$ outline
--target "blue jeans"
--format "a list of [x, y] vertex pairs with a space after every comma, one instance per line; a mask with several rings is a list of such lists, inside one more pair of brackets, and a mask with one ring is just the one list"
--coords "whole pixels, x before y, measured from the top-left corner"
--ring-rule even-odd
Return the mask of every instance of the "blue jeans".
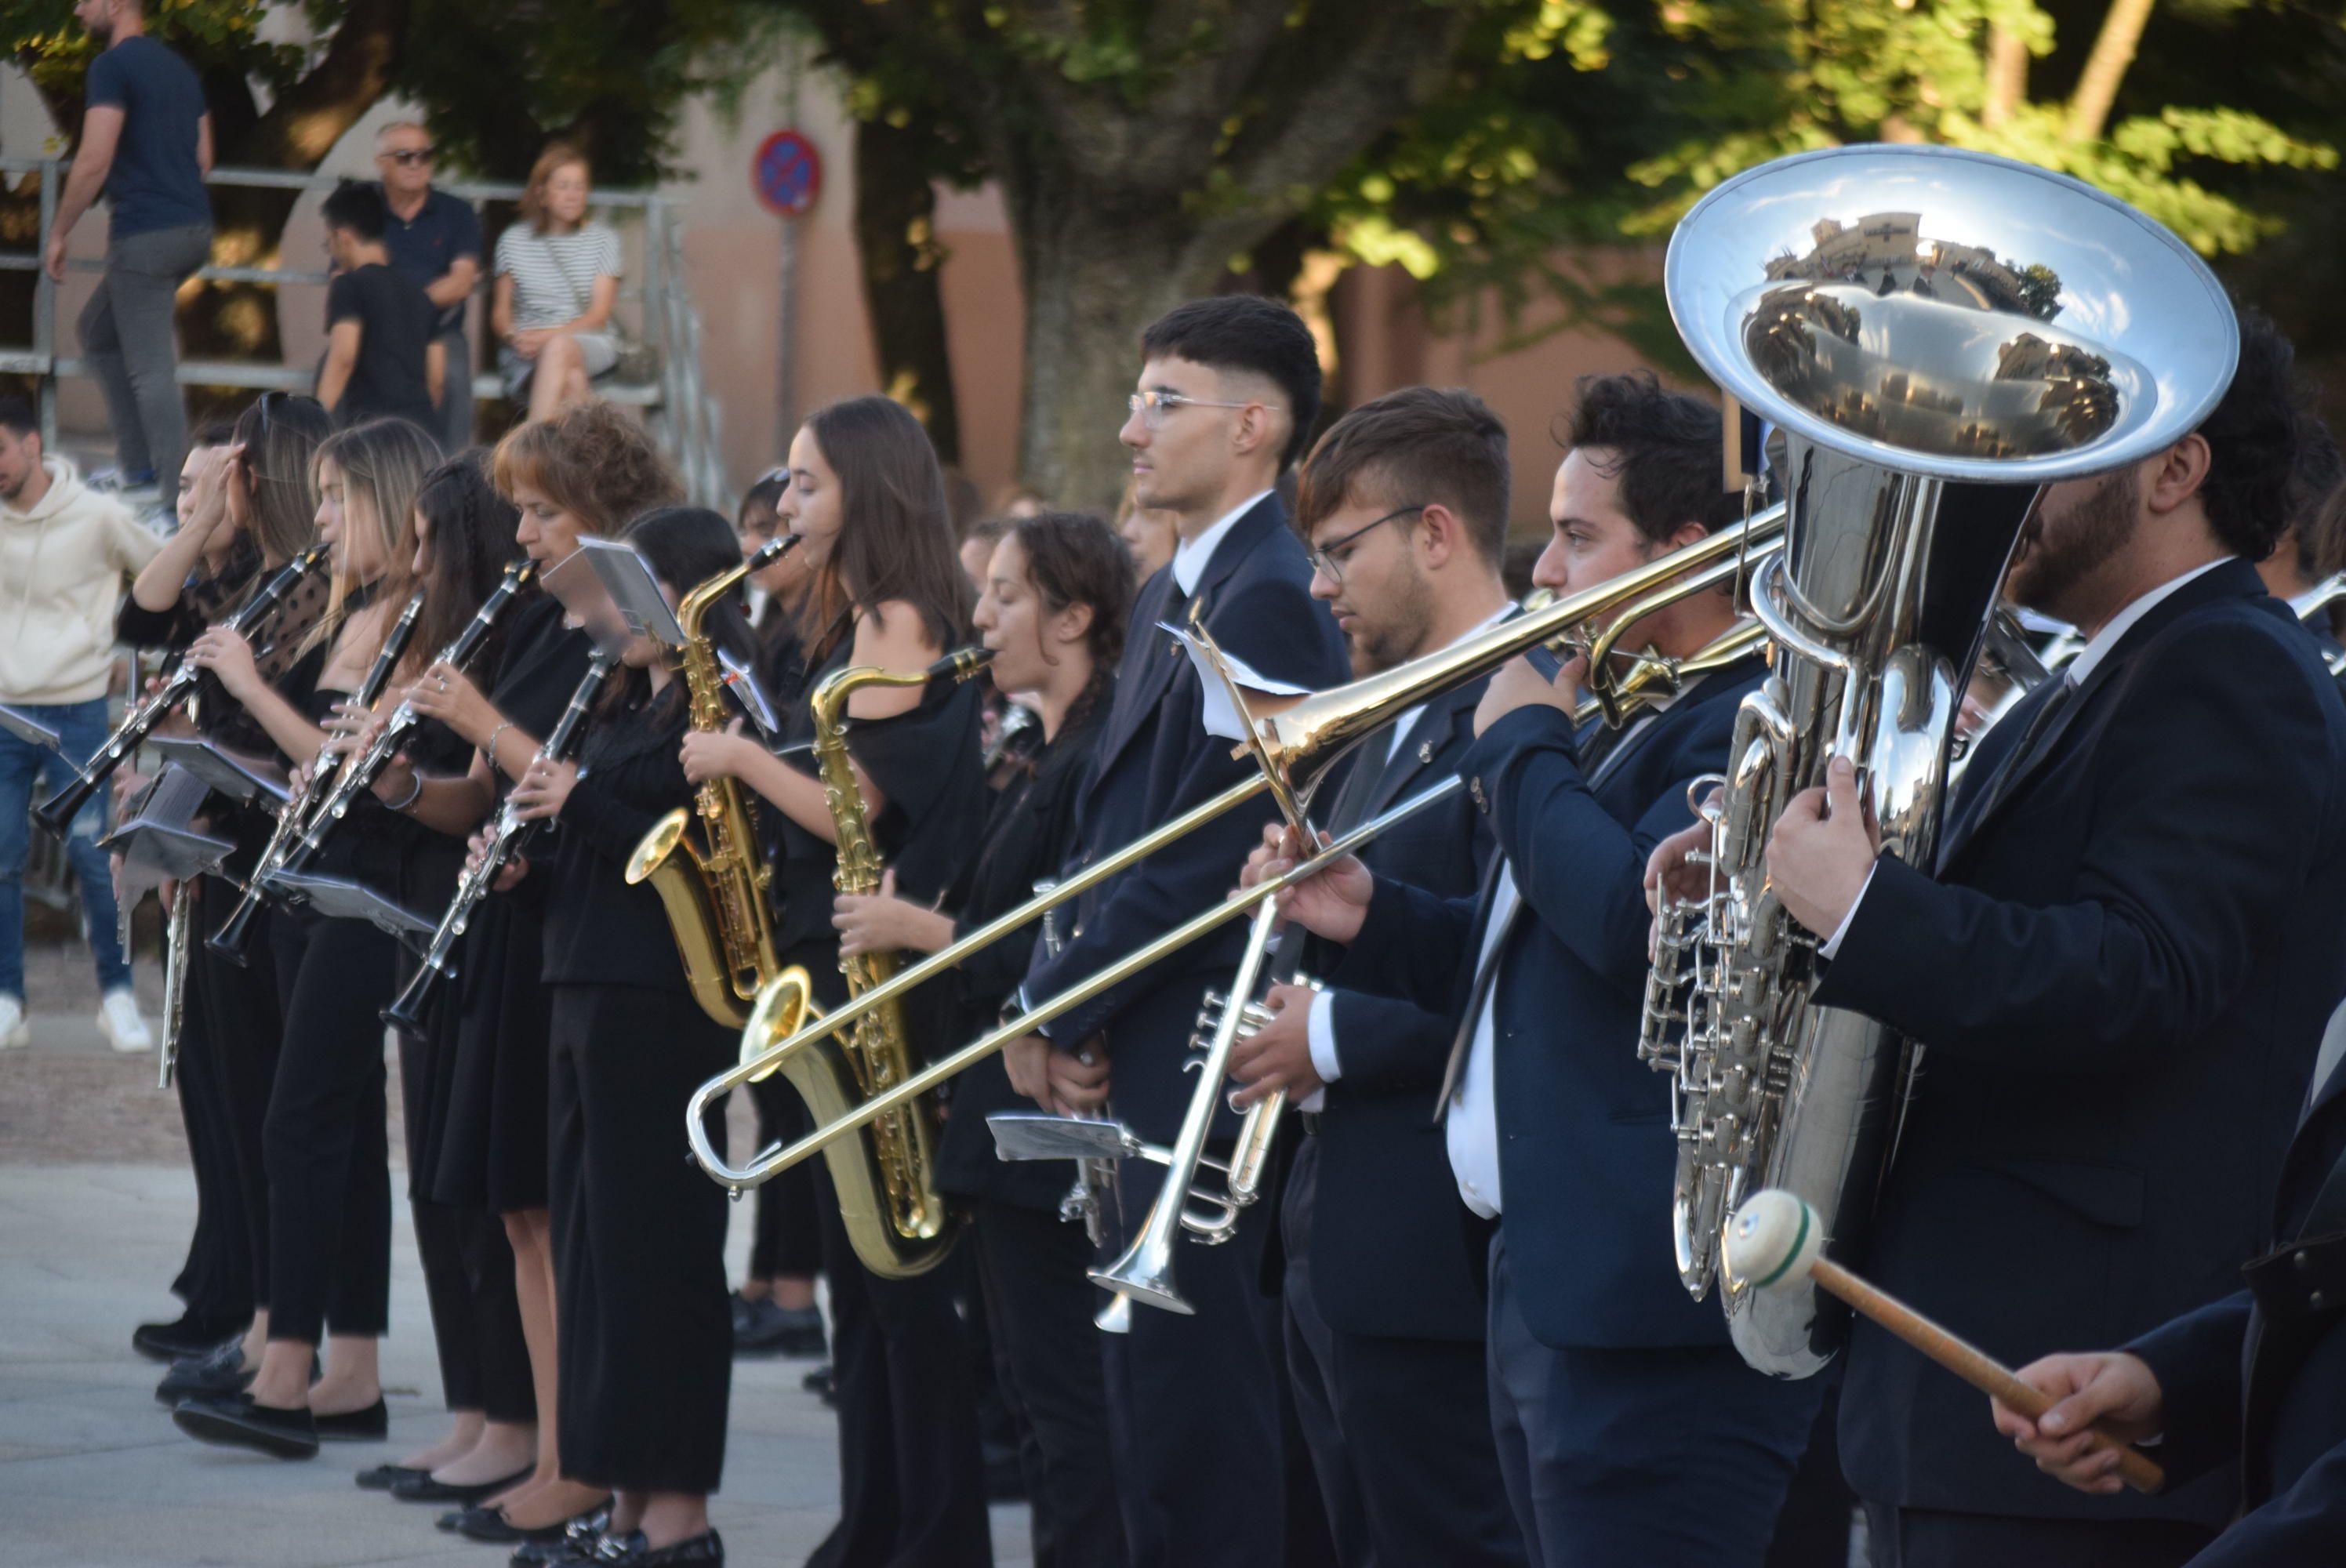
[[[61, 736], [62, 754], [39, 748], [0, 728], [0, 993], [25, 998], [23, 878], [33, 829], [28, 814], [33, 802], [64, 787], [75, 777], [75, 761], [96, 753], [108, 735], [108, 706], [103, 697], [68, 705], [11, 705]], [[111, 791], [100, 789], [73, 820], [66, 838], [66, 851], [79, 889], [101, 993], [130, 985], [130, 970], [118, 939], [117, 909], [108, 855], [97, 843], [108, 829]]]

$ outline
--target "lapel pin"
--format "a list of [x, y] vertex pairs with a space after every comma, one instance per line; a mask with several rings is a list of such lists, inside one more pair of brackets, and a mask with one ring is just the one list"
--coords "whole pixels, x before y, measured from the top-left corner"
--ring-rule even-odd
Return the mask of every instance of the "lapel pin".
[[1417, 753], [1418, 759], [1421, 764], [1431, 764], [1433, 759], [1434, 748], [1431, 739], [1422, 741]]

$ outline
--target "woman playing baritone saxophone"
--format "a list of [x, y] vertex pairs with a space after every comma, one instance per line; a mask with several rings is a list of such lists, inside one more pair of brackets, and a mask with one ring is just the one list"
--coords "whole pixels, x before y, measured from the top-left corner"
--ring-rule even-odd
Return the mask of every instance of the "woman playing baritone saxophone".
[[[635, 637], [605, 691], [577, 762], [533, 761], [513, 797], [525, 819], [558, 818], [551, 859], [529, 873], [547, 879], [544, 977], [551, 996], [550, 1169], [560, 1331], [559, 1452], [566, 1479], [614, 1493], [602, 1558], [640, 1567], [722, 1563], [723, 1544], [708, 1524], [706, 1504], [722, 1472], [732, 1339], [723, 1252], [728, 1214], [724, 1193], [679, 1154], [678, 1128], [694, 1089], [734, 1061], [737, 1038], [694, 1005], [658, 892], [624, 879], [630, 851], [661, 817], [692, 799], [676, 748], [688, 719], [687, 691], [649, 638]], [[730, 525], [713, 512], [676, 506], [649, 513], [627, 533], [671, 602], [740, 560]], [[746, 659], [751, 642], [738, 604], [729, 596], [713, 607], [703, 628], [723, 652]]]
[[[185, 980], [183, 1031], [176, 1075], [198, 1177], [199, 1235], [219, 1237], [219, 1259], [238, 1276], [203, 1288], [194, 1251], [182, 1281], [190, 1309], [180, 1324], [141, 1327], [140, 1348], [189, 1359], [166, 1377], [170, 1403], [209, 1378], [232, 1389], [258, 1364], [268, 1329], [252, 1303], [266, 1300], [268, 1211], [260, 1134], [282, 1026], [276, 984], [264, 940], [257, 936], [250, 967], [238, 967], [194, 942]], [[311, 399], [269, 392], [247, 409], [222, 439], [193, 445], [182, 471], [178, 530], [137, 578], [117, 616], [117, 636], [130, 647], [184, 649], [206, 630], [240, 611], [262, 584], [315, 542], [317, 503], [311, 474], [312, 454], [331, 428], [323, 410]], [[331, 585], [316, 571], [290, 592], [259, 633], [260, 676], [296, 702], [315, 684], [324, 649], [299, 653], [326, 606]], [[201, 737], [265, 765], [283, 763], [267, 732], [208, 675], [189, 710]], [[207, 809], [206, 829], [238, 844], [222, 872], [243, 878], [269, 834], [270, 818], [257, 806], [230, 807], [216, 796]], [[207, 875], [186, 886], [196, 932], [209, 932], [236, 901], [236, 889], [223, 875]], [[199, 1296], [226, 1310], [197, 1311]]]
[[[991, 555], [974, 622], [994, 657], [989, 672], [997, 686], [1032, 704], [1041, 719], [1040, 748], [1015, 762], [994, 795], [974, 859], [939, 908], [892, 894], [839, 897], [834, 916], [844, 953], [894, 950], [933, 952], [1026, 901], [1040, 880], [1056, 877], [1077, 848], [1074, 819], [1078, 789], [1108, 706], [1134, 585], [1130, 558], [1115, 535], [1095, 516], [1047, 512], [1013, 521]], [[1127, 1551], [1108, 1462], [1107, 1420], [1095, 1312], [1103, 1299], [1086, 1277], [1093, 1248], [1085, 1227], [1060, 1217], [1074, 1167], [1065, 1161], [1005, 1162], [996, 1157], [984, 1118], [992, 1111], [1030, 1108], [994, 1056], [957, 1079], [938, 1157], [940, 1186], [973, 1207], [972, 1237], [1000, 1386], [1019, 1426], [1033, 1438], [1020, 1446], [1037, 1568], [1121, 1563]], [[953, 1039], [971, 1038], [992, 1025], [1025, 975], [1036, 926], [981, 952], [953, 973], [961, 1020]]]
[[[177, 1423], [201, 1441], [250, 1447], [283, 1459], [313, 1457], [320, 1437], [382, 1438], [387, 1428], [377, 1370], [377, 1341], [388, 1324], [390, 1221], [381, 1019], [395, 979], [396, 942], [368, 923], [278, 910], [268, 927], [285, 1022], [262, 1132], [269, 1195], [268, 1339], [249, 1392], [191, 1396], [176, 1408]], [[413, 589], [413, 496], [439, 455], [431, 437], [402, 421], [385, 420], [353, 427], [327, 439], [315, 454], [320, 538], [332, 547], [335, 602], [310, 640], [328, 650], [314, 689], [300, 707], [266, 684], [247, 639], [215, 626], [197, 640], [189, 656], [211, 672], [293, 761], [306, 769], [329, 742], [327, 722], [362, 681]], [[403, 836], [364, 804], [330, 841], [313, 871], [396, 891]], [[330, 1325], [334, 1338], [324, 1379], [311, 1385], [312, 1357]]]
[[[503, 1441], [465, 1442], [465, 1431], [400, 1461], [429, 1476], [374, 1476], [403, 1498], [474, 1502], [457, 1528], [471, 1537], [501, 1540], [551, 1531], [597, 1503], [599, 1491], [565, 1477], [557, 1448], [559, 1385], [555, 1273], [547, 1176], [547, 1063], [550, 998], [542, 979], [546, 876], [521, 876], [474, 911], [456, 955], [456, 976], [433, 992], [434, 1028], [454, 1017], [454, 1050], [431, 1110], [437, 1141], [427, 1160], [433, 1202], [498, 1214], [509, 1246], [537, 1419], [535, 1464], [525, 1470]], [[560, 601], [541, 593], [512, 611], [505, 652], [486, 689], [444, 664], [429, 668], [407, 694], [418, 711], [444, 723], [473, 748], [468, 770], [451, 778], [425, 778], [409, 814], [447, 834], [472, 834], [492, 812], [504, 788], [522, 778], [584, 675], [591, 648], [586, 634], [567, 626]], [[495, 448], [489, 468], [497, 494], [510, 505], [515, 543], [547, 574], [569, 560], [583, 537], [617, 535], [631, 518], [679, 499], [677, 475], [635, 419], [606, 403], [589, 403], [510, 432]], [[413, 782], [396, 763], [377, 786], [388, 799], [401, 799]]]
[[[950, 1265], [909, 1279], [877, 1279], [854, 1257], [822, 1162], [808, 1162], [815, 1169], [832, 1317], [842, 1496], [842, 1522], [809, 1562], [819, 1568], [919, 1563], [932, 1568], [991, 1563], [973, 1383]], [[857, 665], [917, 672], [959, 644], [966, 626], [970, 585], [956, 559], [941, 470], [924, 432], [901, 404], [869, 396], [832, 405], [811, 417], [791, 443], [790, 484], [778, 511], [814, 571], [801, 624], [811, 693], [831, 674]], [[850, 746], [873, 838], [904, 895], [927, 901], [951, 886], [974, 843], [984, 808], [975, 687], [942, 689], [865, 687], [849, 702]], [[805, 964], [825, 1007], [845, 999], [831, 910], [835, 828], [821, 784], [741, 734], [695, 732], [683, 738], [683, 765], [692, 779], [738, 776], [774, 805], [783, 857], [776, 874], [783, 962]], [[906, 1024], [915, 1042], [941, 1043], [952, 1022], [941, 989], [907, 997]], [[788, 711], [784, 739], [801, 742], [813, 733], [810, 708], [801, 702]]]

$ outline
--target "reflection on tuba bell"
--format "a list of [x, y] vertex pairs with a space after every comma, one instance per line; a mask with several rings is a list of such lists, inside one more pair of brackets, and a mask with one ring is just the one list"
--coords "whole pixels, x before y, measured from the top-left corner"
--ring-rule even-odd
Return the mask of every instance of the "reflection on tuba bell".
[[[1845, 1243], [1862, 1237], [1909, 1084], [1915, 1049], [1891, 1030], [1856, 1014], [1810, 1005], [1818, 939], [1791, 921], [1768, 884], [1765, 841], [1790, 796], [1821, 782], [1830, 759], [1851, 759], [1889, 854], [1933, 865], [1954, 719], [2013, 547], [2041, 484], [2137, 463], [2194, 428], [2228, 385], [2238, 342], [2234, 314], [2214, 276], [2173, 236], [2135, 210], [2066, 177], [1984, 155], [1916, 146], [1837, 148], [1779, 160], [1729, 179], [1700, 201], [1672, 236], [1666, 288], [1678, 327], [1711, 378], [1786, 435], [1784, 551], [1755, 573], [1751, 604], [1776, 647], [1772, 675], [1742, 705], [1715, 802], [1696, 787], [1712, 830], [1707, 896], [1665, 911], [1638, 1052], [1671, 1078], [1678, 1160], [1671, 1212], [1682, 1281], [1699, 1298], [1717, 1276], [1724, 1227], [1739, 1202], [1762, 1187], [1790, 1188]], [[1845, 1331], [1846, 1315], [1809, 1286], [1765, 1295], [1730, 1276], [1721, 1292], [1732, 1338], [1748, 1362], [1776, 1376], [1805, 1376], [1824, 1366]]]

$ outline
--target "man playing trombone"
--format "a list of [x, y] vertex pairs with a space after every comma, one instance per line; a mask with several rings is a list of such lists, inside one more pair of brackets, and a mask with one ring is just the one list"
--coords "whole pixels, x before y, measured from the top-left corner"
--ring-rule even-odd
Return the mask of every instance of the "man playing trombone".
[[[1342, 681], [1347, 667], [1333, 619], [1308, 596], [1311, 569], [1272, 487], [1305, 443], [1318, 408], [1321, 380], [1313, 339], [1290, 309], [1260, 298], [1228, 296], [1178, 306], [1143, 334], [1143, 366], [1120, 438], [1133, 452], [1137, 502], [1178, 518], [1177, 555], [1140, 589], [1091, 779], [1077, 807], [1088, 856], [1118, 848], [1245, 778], [1250, 767], [1202, 728], [1203, 688], [1189, 659], [1162, 626], [1198, 622], [1236, 658], [1266, 678], [1313, 690]], [[1250, 1220], [1234, 1246], [1183, 1249], [1182, 1286], [1196, 1316], [1143, 1308], [1103, 1346], [1112, 1461], [1134, 1568], [1197, 1564], [1272, 1568], [1285, 1561], [1278, 1346], [1257, 1282], [1262, 1225]], [[1041, 1035], [1010, 1045], [1005, 1061], [1015, 1087], [1053, 1109], [1087, 1109], [1104, 1101], [1112, 1063], [1116, 1112], [1145, 1140], [1172, 1143], [1192, 1093], [1180, 1064], [1208, 983], [1227, 984], [1238, 954], [1229, 939], [1197, 945], [1062, 1015]], [[1158, 852], [1083, 898], [1075, 932], [1056, 957], [1038, 956], [1021, 993], [1028, 1003], [1046, 998], [1220, 900], [1232, 864], [1259, 832], [1270, 808], [1267, 798]], [[1157, 1166], [1126, 1163], [1119, 1211], [1105, 1216], [1103, 1245], [1110, 1257], [1123, 1251], [1157, 1192]]]
[[[1249, 1102], [1283, 1091], [1299, 1112], [1283, 1135], [1291, 1153], [1270, 1272], [1284, 1298], [1288, 1370], [1339, 1560], [1347, 1564], [1521, 1565], [1523, 1543], [1502, 1487], [1484, 1398], [1483, 1273], [1488, 1237], [1463, 1209], [1443, 1149], [1425, 1125], [1454, 1027], [1441, 1013], [1388, 997], [1286, 984], [1270, 992], [1270, 1018], [1231, 1057]], [[1418, 387], [1394, 392], [1348, 412], [1318, 443], [1302, 473], [1297, 516], [1315, 569], [1311, 591], [1333, 609], [1359, 677], [1458, 643], [1514, 613], [1501, 576], [1511, 478], [1505, 428], [1473, 392]], [[1472, 718], [1486, 681], [1476, 678], [1428, 700], [1362, 742], [1323, 826], [1343, 833], [1454, 768], [1474, 739]], [[1362, 853], [1372, 871], [1449, 897], [1471, 897], [1494, 847], [1485, 820], [1459, 791]]]
[[[1739, 1360], [1715, 1307], [1691, 1299], [1677, 1279], [1655, 1196], [1670, 1190], [1668, 1090], [1636, 1057], [1647, 954], [1640, 875], [1649, 849], [1689, 820], [1686, 786], [1725, 757], [1739, 700], [1761, 676], [1755, 656], [1685, 684], [1623, 729], [1573, 730], [1586, 664], [1575, 658], [1550, 682], [1521, 658], [1496, 672], [1474, 717], [1477, 738], [1458, 766], [1501, 850], [1477, 898], [1445, 900], [1341, 860], [1283, 895], [1289, 917], [1348, 950], [1330, 981], [1445, 1008], [1460, 1022], [1435, 1103], [1461, 1197], [1474, 1214], [1497, 1222], [1489, 1257], [1489, 1396], [1503, 1477], [1532, 1558], [1540, 1563], [1759, 1564], [1763, 1557], [1822, 1390], [1755, 1377]], [[1562, 594], [1579, 593], [1704, 538], [1735, 511], [1720, 489], [1721, 422], [1717, 411], [1642, 376], [1584, 378], [1550, 511], [1555, 531], [1534, 580]], [[1726, 634], [1738, 617], [1727, 595], [1707, 590], [1650, 611], [1617, 644], [1680, 659]], [[1290, 832], [1275, 834], [1249, 863], [1250, 883], [1285, 868], [1300, 848]]]

